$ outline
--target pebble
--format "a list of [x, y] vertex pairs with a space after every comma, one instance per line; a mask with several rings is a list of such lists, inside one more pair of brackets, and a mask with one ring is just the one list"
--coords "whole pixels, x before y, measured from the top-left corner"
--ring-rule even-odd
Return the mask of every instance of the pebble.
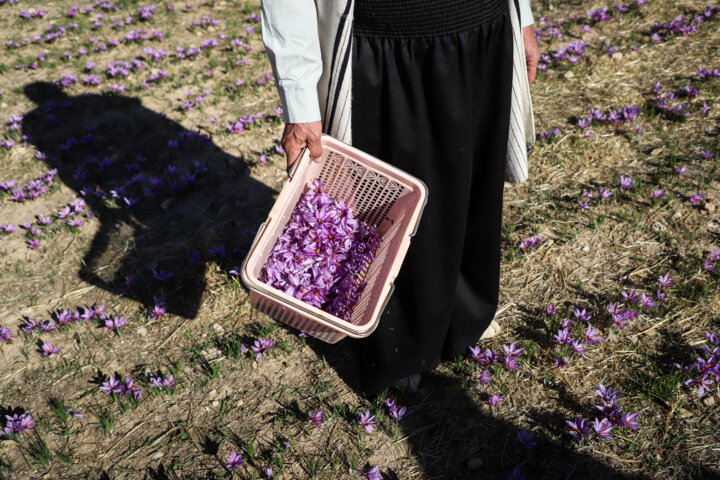
[[714, 405], [715, 403], [715, 399], [712, 397], [705, 397], [707, 398], [703, 399], [703, 404], [706, 406], [710, 407]]
[[136, 328], [136, 334], [140, 336], [146, 336], [148, 332], [147, 333], [147, 329], [143, 326]]
[[219, 324], [218, 323], [214, 323], [212, 326], [213, 329], [217, 335], [223, 335], [225, 332], [224, 328]]
[[156, 460], [161, 458], [164, 456], [164, 452], [160, 451], [159, 451], [155, 453], [151, 456], [151, 459]]

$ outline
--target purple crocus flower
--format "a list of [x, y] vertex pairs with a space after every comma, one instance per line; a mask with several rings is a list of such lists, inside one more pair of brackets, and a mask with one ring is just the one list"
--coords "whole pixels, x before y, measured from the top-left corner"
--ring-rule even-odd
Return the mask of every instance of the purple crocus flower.
[[105, 324], [104, 331], [116, 331], [127, 323], [127, 319], [123, 317], [116, 316], [111, 319], [106, 319]]
[[38, 328], [41, 330], [45, 333], [51, 333], [55, 331], [55, 325], [54, 321], [50, 320], [51, 321], [43, 321], [43, 322], [39, 324]]
[[151, 316], [156, 320], [157, 320], [163, 316], [166, 312], [166, 307], [162, 305], [156, 304], [153, 308], [151, 312]]
[[586, 357], [586, 347], [584, 343], [580, 343], [580, 341], [578, 340], [572, 340], [571, 344], [573, 351], [579, 354], [584, 357]]
[[638, 418], [639, 413], [627, 413], [622, 416], [619, 425], [629, 428], [632, 430], [638, 430], [639, 425], [636, 421], [637, 416]]
[[638, 303], [644, 307], [645, 309], [649, 310], [658, 305], [653, 299], [651, 295], [646, 295], [644, 292], [639, 295]]
[[370, 411], [366, 409], [366, 413], [359, 413], [359, 420], [363, 427], [367, 433], [373, 433], [373, 428], [377, 425], [377, 421], [375, 420], [375, 416], [371, 416]]
[[505, 368], [508, 370], [519, 370], [519, 368], [517, 364], [517, 358], [512, 356], [508, 355], [505, 360]]
[[318, 428], [322, 427], [323, 419], [323, 415], [324, 411], [322, 408], [320, 411], [314, 412], [310, 411], [308, 414], [309, 418], [309, 423], [314, 425]]
[[389, 413], [392, 418], [398, 421], [405, 417], [407, 411], [405, 406], [401, 406], [395, 405], [394, 407], [390, 409]]
[[611, 422], [606, 418], [600, 420], [596, 418], [594, 421], [593, 426], [596, 435], [601, 438], [609, 440], [613, 438], [610, 432], [613, 426]]
[[490, 406], [497, 406], [503, 399], [503, 397], [499, 394], [493, 394], [489, 396], [488, 402]]
[[135, 401], [140, 400], [142, 397], [141, 391], [138, 386], [134, 385], [134, 381], [130, 378], [126, 377], [125, 383], [121, 387], [121, 397], [126, 393], [130, 393]]
[[546, 312], [551, 315], [557, 315], [558, 313], [558, 312], [555, 307], [551, 304], [547, 304], [549, 305], [546, 308]]
[[565, 329], [560, 329], [557, 334], [552, 336], [557, 340], [558, 344], [569, 344], [572, 342], [572, 338], [570, 337], [569, 330]]
[[675, 286], [675, 280], [671, 279], [669, 273], [664, 274], [666, 275], [660, 275], [658, 278], [658, 283], [664, 287], [671, 288]]
[[480, 375], [478, 379], [478, 383], [482, 385], [485, 385], [489, 383], [492, 377], [492, 375], [489, 370], [483, 370]]
[[[628, 303], [635, 303], [637, 302], [639, 297], [638, 296], [636, 290], [632, 289], [629, 293], [623, 290], [621, 294], [624, 300]], [[614, 313], [612, 312], [608, 309], [609, 313]]]
[[156, 388], [161, 388], [164, 386], [162, 377], [150, 377], [150, 386]]
[[113, 375], [109, 380], [103, 383], [99, 390], [104, 391], [107, 397], [113, 393], [117, 393], [121, 394], [123, 391], [122, 387], [119, 381]]
[[604, 189], [603, 187], [599, 187], [598, 189], [598, 193], [601, 199], [607, 199], [614, 194], [611, 190]]
[[36, 329], [40, 329], [40, 322], [33, 318], [26, 318], [25, 321], [24, 325], [19, 328], [27, 333], [31, 333]]
[[661, 188], [660, 189], [656, 189], [651, 192], [651, 197], [655, 199], [660, 199], [665, 198], [666, 194], [665, 190]]
[[596, 393], [603, 401], [606, 405], [610, 406], [614, 405], [618, 397], [622, 396], [623, 393], [620, 391], [613, 391], [611, 387], [606, 387], [601, 383], [598, 384], [598, 389], [596, 389]]
[[69, 218], [66, 222], [70, 227], [78, 228], [82, 226], [83, 226], [84, 222], [80, 217], [71, 217], [73, 218]]
[[518, 440], [528, 449], [534, 448], [538, 443], [535, 441], [532, 433], [523, 428], [517, 434]]
[[262, 338], [255, 340], [254, 344], [249, 348], [256, 353], [256, 361], [260, 361], [263, 355], [264, 354], [274, 347], [274, 341], [266, 338]]
[[8, 328], [4, 326], [0, 326], [0, 341], [8, 341], [15, 337], [11, 334], [11, 332]]
[[376, 465], [366, 472], [362, 473], [367, 477], [368, 480], [382, 480], [382, 476], [379, 470], [379, 466]]
[[169, 389], [174, 389], [176, 388], [175, 379], [173, 374], [169, 374], [168, 377], [163, 380], [163, 386]]
[[598, 329], [592, 327], [591, 323], [588, 323], [585, 333], [587, 343], [592, 345], [596, 345], [605, 340], [603, 337], [599, 336], [599, 332]]
[[227, 464], [226, 467], [228, 470], [232, 470], [244, 464], [244, 460], [243, 459], [242, 454], [238, 454], [234, 449], [230, 454], [230, 455], [226, 460]]
[[51, 344], [47, 342], [43, 342], [42, 346], [43, 354], [45, 357], [50, 356], [59, 353], [60, 349]]
[[591, 432], [589, 425], [589, 419], [583, 419], [576, 417], [574, 421], [566, 420], [566, 422], [571, 428], [570, 433], [575, 436], [578, 443], [579, 444], [585, 436], [589, 435]]
[[523, 348], [516, 348], [515, 344], [513, 343], [509, 346], [503, 345], [503, 348], [507, 356], [517, 358], [525, 351]]
[[629, 189], [633, 187], [634, 183], [634, 181], [629, 177], [622, 175], [621, 174], [620, 179], [620, 188], [623, 189]]
[[5, 433], [9, 435], [15, 435], [27, 430], [36, 428], [35, 422], [31, 415], [27, 413], [24, 413], [20, 415], [14, 414], [13, 416], [5, 415], [6, 419], [6, 425], [4, 429]]
[[592, 315], [584, 309], [580, 310], [576, 307], [573, 312], [574, 316], [580, 320], [585, 321], [590, 321], [592, 317]]
[[702, 202], [704, 199], [704, 198], [699, 192], [695, 192], [689, 199], [690, 203], [694, 204], [698, 204]]

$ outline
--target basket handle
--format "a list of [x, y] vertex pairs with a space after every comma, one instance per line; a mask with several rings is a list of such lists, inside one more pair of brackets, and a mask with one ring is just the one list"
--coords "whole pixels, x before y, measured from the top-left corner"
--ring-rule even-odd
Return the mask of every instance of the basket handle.
[[301, 150], [291, 168], [288, 174], [289, 179], [292, 179], [297, 169], [300, 162], [300, 160], [307, 149], [307, 145], [301, 149]]

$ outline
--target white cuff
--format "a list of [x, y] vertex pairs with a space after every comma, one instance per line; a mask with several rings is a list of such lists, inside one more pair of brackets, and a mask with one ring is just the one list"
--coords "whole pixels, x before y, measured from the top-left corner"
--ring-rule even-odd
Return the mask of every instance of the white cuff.
[[519, 0], [520, 12], [521, 27], [523, 28], [534, 23], [534, 21], [530, 5], [530, 0]]
[[288, 89], [278, 86], [278, 91], [283, 107], [283, 118], [286, 123], [307, 123], [321, 120], [320, 110], [317, 89]]

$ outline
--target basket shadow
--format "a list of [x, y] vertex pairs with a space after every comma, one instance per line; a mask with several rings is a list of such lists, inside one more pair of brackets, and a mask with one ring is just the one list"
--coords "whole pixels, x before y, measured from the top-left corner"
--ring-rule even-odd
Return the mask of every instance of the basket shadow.
[[78, 274], [82, 280], [114, 294], [127, 296], [152, 309], [154, 296], [167, 298], [167, 312], [191, 319], [197, 315], [206, 285], [205, 276], [208, 260], [216, 261], [226, 272], [241, 263], [256, 228], [264, 219], [277, 192], [251, 177], [245, 159], [228, 154], [214, 144], [209, 136], [197, 131], [190, 131], [165, 116], [142, 106], [140, 99], [113, 94], [86, 94], [68, 97], [55, 83], [35, 82], [23, 86], [25, 95], [37, 105], [22, 118], [22, 133], [44, 156], [43, 161], [56, 172], [62, 183], [81, 196], [100, 224], [89, 248], [84, 252]]

